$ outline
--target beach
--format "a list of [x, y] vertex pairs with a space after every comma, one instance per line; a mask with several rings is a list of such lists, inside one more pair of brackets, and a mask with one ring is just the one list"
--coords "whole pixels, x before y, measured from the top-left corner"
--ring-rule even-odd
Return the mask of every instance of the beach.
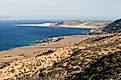
[[76, 35], [74, 36], [64, 36], [64, 39], [61, 40], [57, 42], [44, 43], [32, 45], [31, 46], [27, 46], [15, 48], [10, 50], [0, 51], [0, 63], [8, 62], [25, 59], [27, 58], [34, 57], [38, 55], [48, 51], [49, 50], [53, 50], [59, 48], [66, 47], [66, 46], [70, 47], [88, 38], [92, 37], [93, 36], [85, 35], [80, 36], [82, 35]]
[[[115, 59], [119, 59], [120, 61], [120, 57], [117, 55], [120, 55], [121, 45], [120, 46], [121, 40], [121, 32], [115, 33], [108, 33], [104, 32], [105, 30], [104, 31], [102, 27], [102, 31], [103, 32], [97, 35], [87, 35], [89, 34], [81, 35], [77, 35], [65, 36], [49, 38], [44, 40], [39, 40], [35, 41], [38, 43], [29, 46], [17, 47], [17, 48], [1, 51], [0, 52], [0, 79], [2, 80], [9, 79], [18, 80], [16, 79], [25, 80], [27, 79], [32, 80], [37, 80], [41, 79], [46, 80], [58, 80], [58, 78], [63, 80], [66, 78], [68, 78], [68, 80], [72, 78], [74, 79], [75, 77], [79, 79], [81, 78], [85, 78], [88, 77], [88, 69], [92, 69], [93, 66], [96, 72], [98, 69], [98, 67], [94, 67], [94, 66], [93, 63], [99, 66], [102, 70], [105, 69], [102, 65], [100, 66], [99, 63], [101, 59], [101, 64], [103, 64], [104, 64], [105, 67], [109, 67], [107, 65], [107, 63], [111, 63], [110, 62], [108, 58], [113, 57], [110, 55], [114, 55], [112, 60], [115, 61]], [[114, 65], [110, 64], [111, 69], [115, 66], [117, 70], [117, 65], [120, 65], [115, 63]], [[115, 25], [117, 22], [115, 22], [110, 25]], [[77, 74], [79, 74], [79, 78], [78, 78]], [[108, 26], [105, 28], [107, 29]], [[105, 61], [103, 59], [104, 57]], [[92, 75], [93, 77], [93, 72]]]
[[[5, 79], [12, 78], [16, 79], [15, 75], [21, 76], [19, 75], [22, 69], [22, 73], [29, 74], [30, 76], [33, 75], [33, 70], [35, 73], [40, 69], [46, 68], [53, 65], [55, 64], [53, 63], [57, 63], [71, 57], [72, 54], [73, 56], [73, 49], [79, 48], [80, 49], [84, 49], [87, 47], [85, 46], [76, 46], [80, 43], [86, 40], [97, 37], [109, 36], [112, 34], [109, 34], [105, 35], [79, 35], [65, 36], [49, 38], [45, 40], [35, 40], [36, 44], [35, 44], [28, 46], [24, 46], [11, 49], [7, 50], [0, 51], [0, 61], [1, 79]], [[88, 23], [89, 24], [87, 27], [87, 23], [87, 22], [82, 23], [84, 24], [80, 24], [80, 22], [74, 21], [73, 23], [75, 24], [71, 25], [70, 26], [70, 22], [66, 23], [60, 23], [52, 25], [50, 23], [38, 24], [24, 24], [13, 26], [16, 27], [18, 26], [23, 27], [40, 27], [38, 26], [44, 27], [44, 26], [49, 28], [50, 27], [63, 27], [75, 29], [78, 28], [96, 28], [103, 27], [105, 24], [99, 22], [97, 26], [97, 23], [94, 22]], [[32, 65], [36, 65], [36, 68], [32, 69], [28, 69], [28, 64]], [[10, 71], [12, 70], [12, 66], [13, 68], [14, 66], [15, 74], [9, 74], [9, 70]], [[24, 66], [26, 67], [22, 67], [22, 65]], [[96, 24], [96, 26], [94, 26], [95, 24]], [[6, 71], [7, 68], [7, 73]], [[80, 25], [78, 25], [79, 23]], [[100, 25], [101, 23], [101, 27]], [[39, 60], [39, 64], [38, 62]], [[42, 65], [39, 65], [40, 64]], [[17, 65], [19, 66], [16, 66]]]
[[0, 80], [121, 80], [121, 8], [120, 10], [121, 4], [121, 0], [80, 0], [0, 0]]
[[[47, 43], [37, 44], [34, 45], [21, 47], [9, 50], [3, 51], [0, 52], [0, 59], [1, 65], [0, 63], [0, 68], [1, 76], [0, 74], [1, 79], [9, 79], [7, 78], [17, 79], [16, 75], [20, 76], [21, 72], [22, 74], [22, 76], [26, 74], [29, 74], [29, 76], [34, 75], [34, 76], [39, 74], [37, 73], [39, 70], [44, 68], [44, 69], [53, 65], [55, 64], [53, 63], [57, 63], [71, 57], [74, 53], [73, 52], [74, 49], [82, 49], [82, 50], [89, 46], [92, 46], [94, 45], [90, 45], [85, 44], [82, 42], [88, 41], [89, 38], [89, 41], [94, 38], [94, 39], [100, 37], [111, 36], [111, 34], [107, 34], [109, 35], [81, 35], [69, 36], [65, 36], [64, 39], [61, 40], [56, 42], [51, 42]], [[13, 73], [9, 73], [14, 69], [14, 75]], [[33, 68], [33, 65], [35, 65], [35, 68]], [[31, 65], [31, 70], [30, 67], [28, 65]], [[79, 45], [79, 43], [81, 46], [77, 46]], [[95, 47], [95, 45], [97, 45], [98, 44], [94, 44]], [[80, 43], [83, 43], [84, 44], [80, 44]], [[23, 80], [25, 78], [24, 76]]]

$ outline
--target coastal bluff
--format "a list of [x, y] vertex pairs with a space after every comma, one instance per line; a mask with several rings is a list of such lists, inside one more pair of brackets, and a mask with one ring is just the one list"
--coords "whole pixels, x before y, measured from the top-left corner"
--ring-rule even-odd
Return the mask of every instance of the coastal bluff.
[[[68, 36], [62, 38], [62, 39], [52, 42], [54, 41], [49, 40], [49, 42], [45, 43], [22, 47], [0, 52], [0, 62], [1, 60], [0, 69], [0, 80], [106, 80], [104, 79], [111, 80], [121, 80], [121, 56], [120, 58], [121, 52], [121, 33], [119, 27], [120, 29], [120, 20], [117, 20], [108, 25], [106, 23], [106, 27], [104, 27], [100, 30], [104, 30], [107, 31], [102, 34], [94, 35], [84, 35]], [[110, 31], [111, 28], [111, 33]]]
[[117, 19], [119, 20], [116, 20], [109, 24], [104, 27], [95, 29], [93, 29], [88, 33], [92, 35], [98, 34], [102, 34], [113, 33], [117, 33], [121, 31], [121, 19]]
[[[121, 33], [117, 34], [115, 34], [99, 36], [88, 37], [81, 40], [73, 45], [65, 47], [57, 48], [39, 55], [37, 55], [34, 57], [30, 57], [25, 59], [13, 61], [9, 65], [5, 66], [0, 69], [0, 76], [1, 80], [66, 80], [64, 79], [68, 80], [72, 79], [73, 80], [78, 79], [76, 80], [82, 79], [86, 79], [88, 75], [93, 75], [93, 73], [89, 74], [85, 73], [84, 72], [88, 70], [87, 68], [91, 68], [90, 67], [93, 62], [94, 64], [96, 60], [102, 58], [103, 56], [107, 56], [121, 50], [121, 44], [120, 46], [121, 40]], [[109, 76], [104, 76], [102, 77], [97, 79], [101, 79], [101, 78], [106, 79], [111, 77]], [[117, 77], [115, 78], [120, 78], [120, 76], [118, 74]], [[96, 71], [99, 68], [95, 68]], [[94, 77], [89, 77], [90, 79]], [[94, 73], [95, 75], [98, 73]], [[88, 69], [90, 70], [92, 70], [92, 69]], [[107, 74], [110, 75], [110, 74], [111, 73]], [[110, 78], [113, 79], [113, 77]], [[113, 68], [112, 66], [111, 69]], [[119, 73], [115, 73], [117, 74]], [[115, 75], [114, 73], [113, 75]], [[120, 64], [120, 61], [119, 62]], [[95, 80], [95, 77], [94, 78]]]

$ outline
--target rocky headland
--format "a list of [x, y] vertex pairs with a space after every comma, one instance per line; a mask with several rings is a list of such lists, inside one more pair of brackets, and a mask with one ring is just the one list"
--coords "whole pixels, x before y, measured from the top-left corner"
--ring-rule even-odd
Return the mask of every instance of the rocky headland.
[[55, 24], [55, 26], [62, 27], [76, 28], [101, 28], [106, 26], [112, 22], [106, 21], [82, 21], [76, 20], [78, 21], [74, 20], [71, 20], [73, 21], [63, 21], [59, 23]]
[[93, 33], [93, 35], [98, 34], [102, 34], [113, 33], [117, 33], [121, 31], [121, 19], [119, 19], [109, 24], [104, 27], [95, 29], [93, 29], [88, 33], [92, 35]]

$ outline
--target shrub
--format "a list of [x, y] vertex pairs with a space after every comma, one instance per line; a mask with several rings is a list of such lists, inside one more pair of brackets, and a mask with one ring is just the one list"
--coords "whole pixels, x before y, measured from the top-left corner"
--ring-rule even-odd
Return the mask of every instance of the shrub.
[[101, 57], [103, 58], [98, 59], [91, 64], [90, 67], [85, 69], [84, 80], [102, 80], [107, 79], [107, 80], [111, 79], [116, 80], [121, 80], [121, 76], [118, 74], [121, 74], [121, 51], [117, 52], [116, 52], [107, 56]]

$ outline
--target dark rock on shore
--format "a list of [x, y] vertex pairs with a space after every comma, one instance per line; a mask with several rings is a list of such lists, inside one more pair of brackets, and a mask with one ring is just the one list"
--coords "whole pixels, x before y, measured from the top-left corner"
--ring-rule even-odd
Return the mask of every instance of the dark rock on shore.
[[65, 38], [61, 37], [56, 37], [54, 38], [50, 38], [43, 40], [37, 40], [34, 42], [39, 43], [45, 43], [56, 42], [61, 40]]
[[105, 31], [104, 33], [102, 28], [95, 28], [97, 29], [92, 29], [88, 32], [86, 33], [89, 35], [96, 35], [105, 34]]

